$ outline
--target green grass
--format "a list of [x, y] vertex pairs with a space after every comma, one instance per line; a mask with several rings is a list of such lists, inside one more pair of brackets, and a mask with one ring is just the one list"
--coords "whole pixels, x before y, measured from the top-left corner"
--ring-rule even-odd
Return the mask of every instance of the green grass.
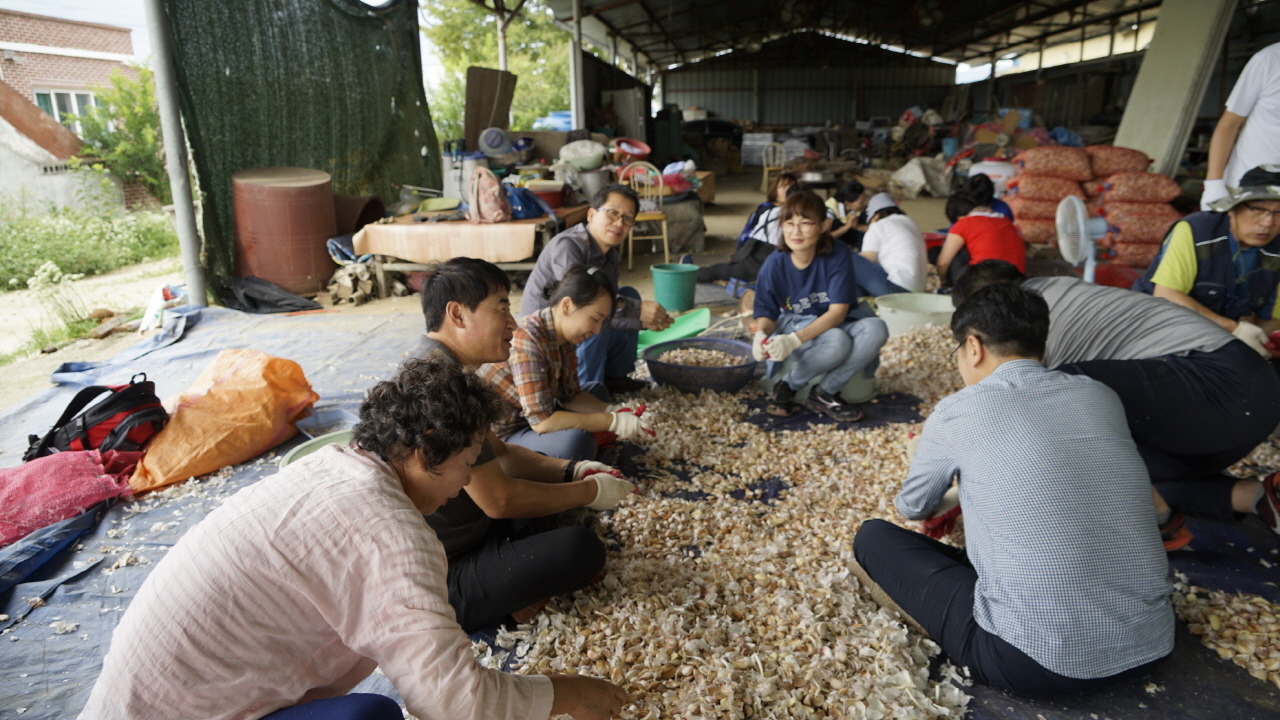
[[99, 325], [99, 321], [94, 319], [86, 319], [72, 322], [53, 329], [43, 327], [35, 329], [30, 339], [19, 349], [10, 353], [0, 353], [0, 367], [6, 366], [18, 360], [49, 346], [58, 346], [82, 338], [89, 337], [92, 330]]
[[179, 248], [176, 234], [166, 214], [155, 210], [105, 215], [99, 215], [65, 209], [39, 213], [15, 203], [0, 201], [0, 290], [25, 289], [27, 281], [44, 262], [53, 261], [66, 274], [97, 275], [129, 265], [176, 256]]

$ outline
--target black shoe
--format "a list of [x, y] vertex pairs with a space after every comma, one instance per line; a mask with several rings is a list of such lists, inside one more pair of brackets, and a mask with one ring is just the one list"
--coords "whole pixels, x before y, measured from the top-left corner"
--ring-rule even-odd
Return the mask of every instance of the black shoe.
[[839, 422], [856, 422], [864, 419], [864, 414], [856, 406], [846, 403], [841, 397], [830, 394], [816, 386], [811, 392], [805, 405], [809, 409], [819, 413], [824, 414]]
[[649, 383], [624, 376], [621, 377], [605, 378], [604, 383], [611, 395], [630, 393], [642, 391], [650, 388]]
[[786, 381], [780, 379], [775, 386], [769, 403], [766, 407], [766, 412], [771, 415], [784, 418], [791, 417], [799, 413], [803, 409], [794, 401], [795, 392]]
[[680, 258], [679, 263], [682, 264], [694, 264], [693, 259], [691, 254], [686, 253]]

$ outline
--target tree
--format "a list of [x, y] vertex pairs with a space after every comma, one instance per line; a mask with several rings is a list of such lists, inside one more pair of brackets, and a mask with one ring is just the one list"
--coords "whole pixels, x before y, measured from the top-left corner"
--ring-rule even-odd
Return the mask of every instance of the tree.
[[144, 66], [134, 66], [138, 76], [135, 80], [118, 69], [111, 71], [109, 88], [95, 88], [98, 105], [77, 118], [81, 127], [82, 157], [73, 158], [73, 164], [83, 170], [100, 173], [107, 169], [119, 179], [138, 182], [165, 205], [171, 203], [171, 193], [165, 168], [158, 106], [156, 101], [153, 71]]
[[[438, 53], [445, 68], [445, 77], [437, 86], [429, 89], [428, 94], [438, 138], [442, 141], [462, 137], [465, 105], [465, 74], [467, 66], [498, 67], [497, 18], [471, 0], [422, 0], [426, 20], [421, 31]], [[529, 0], [507, 28], [508, 66], [518, 79], [512, 103], [513, 130], [529, 130], [536, 119], [552, 111], [570, 109], [568, 59], [570, 35], [553, 24], [553, 13], [541, 1]]]

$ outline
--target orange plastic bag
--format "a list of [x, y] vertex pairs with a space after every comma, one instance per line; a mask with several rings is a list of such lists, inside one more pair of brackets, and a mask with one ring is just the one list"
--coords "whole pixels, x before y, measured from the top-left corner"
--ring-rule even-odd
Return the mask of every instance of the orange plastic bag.
[[291, 438], [297, 433], [295, 422], [306, 416], [309, 408], [318, 398], [297, 363], [254, 350], [223, 350], [204, 371], [187, 392], [165, 403], [172, 414], [168, 425], [153, 439], [129, 484], [138, 492], [154, 489], [249, 460]]

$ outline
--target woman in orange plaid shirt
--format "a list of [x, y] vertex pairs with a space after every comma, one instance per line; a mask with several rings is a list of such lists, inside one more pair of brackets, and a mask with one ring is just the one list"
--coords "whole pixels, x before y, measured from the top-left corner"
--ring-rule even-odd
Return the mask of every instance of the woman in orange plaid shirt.
[[[599, 332], [611, 315], [617, 300], [616, 290], [607, 276], [597, 268], [577, 264], [569, 268], [562, 280], [541, 289], [549, 304], [539, 312], [524, 317], [514, 335], [508, 362], [484, 364], [477, 373], [505, 399], [505, 412], [493, 429], [502, 440], [551, 456], [577, 461], [595, 460], [598, 448], [597, 437], [609, 432], [626, 441], [654, 435], [647, 419], [642, 417], [643, 405], [634, 410], [627, 402], [610, 405], [582, 388], [578, 380], [576, 346]], [[611, 442], [613, 438], [604, 436], [601, 441]]]

